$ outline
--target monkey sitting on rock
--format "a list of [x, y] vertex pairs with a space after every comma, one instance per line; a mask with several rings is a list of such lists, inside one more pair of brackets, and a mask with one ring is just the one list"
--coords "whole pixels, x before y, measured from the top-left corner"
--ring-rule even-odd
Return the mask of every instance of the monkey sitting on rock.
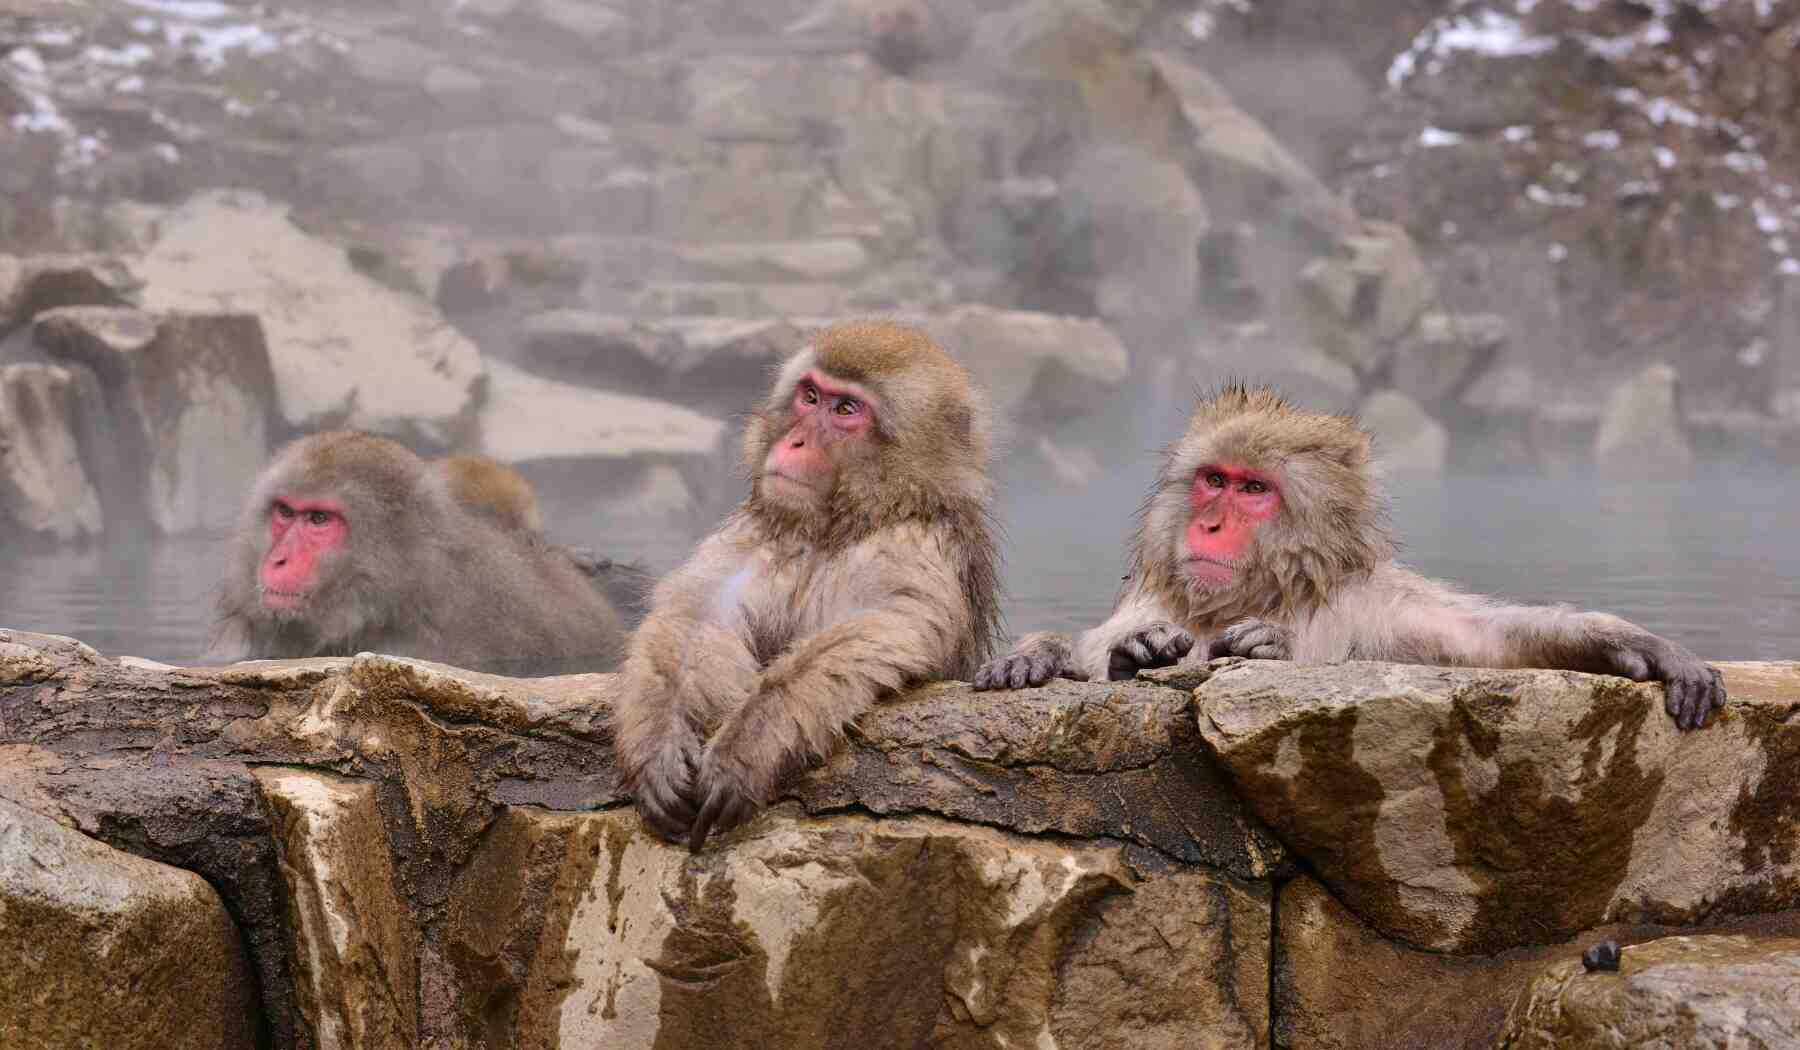
[[875, 703], [914, 683], [970, 676], [987, 656], [997, 630], [996, 557], [989, 531], [987, 456], [990, 413], [966, 371], [921, 331], [898, 324], [867, 322], [828, 327], [787, 362], [747, 427], [743, 462], [752, 482], [746, 501], [656, 588], [627, 656], [613, 725], [621, 772], [649, 829], [698, 850], [711, 832], [732, 829], [770, 801], [782, 776], [834, 749], [847, 723]]
[[328, 432], [296, 440], [279, 452], [254, 485], [233, 537], [215, 608], [209, 662], [350, 654], [370, 650], [516, 674], [612, 669], [624, 646], [619, 616], [567, 553], [538, 536], [536, 501], [529, 485], [508, 467], [479, 457], [454, 457], [431, 464], [388, 438], [356, 432]]
[[1127, 581], [1112, 616], [1074, 641], [1053, 632], [1025, 636], [1012, 653], [984, 665], [973, 682], [976, 689], [1024, 688], [1060, 675], [1097, 680], [1130, 679], [1139, 669], [1175, 664], [1191, 654], [1324, 662], [1354, 659], [1504, 668], [1541, 667], [1609, 674], [1666, 684], [1666, 709], [1681, 729], [1696, 729], [1727, 700], [1720, 673], [1683, 647], [1610, 614], [1510, 604], [1459, 592], [1399, 564], [1383, 525], [1369, 471], [1370, 439], [1350, 418], [1302, 411], [1267, 389], [1230, 386], [1199, 404], [1146, 504]]

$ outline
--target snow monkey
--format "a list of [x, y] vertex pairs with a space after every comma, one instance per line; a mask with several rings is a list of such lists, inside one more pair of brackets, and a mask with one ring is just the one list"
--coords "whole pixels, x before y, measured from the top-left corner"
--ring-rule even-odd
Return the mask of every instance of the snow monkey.
[[1666, 682], [1666, 708], [1683, 730], [1697, 728], [1726, 700], [1720, 674], [1681, 646], [1610, 614], [1508, 604], [1460, 593], [1396, 562], [1369, 474], [1370, 438], [1348, 418], [1296, 409], [1270, 390], [1232, 386], [1201, 402], [1144, 507], [1129, 577], [1112, 616], [1075, 642], [1048, 632], [1026, 636], [1011, 654], [984, 665], [974, 681], [976, 689], [1021, 688], [1060, 675], [1113, 681], [1193, 655], [1291, 659], [1309, 663], [1361, 659], [1462, 666], [1559, 668]]
[[647, 826], [698, 851], [711, 831], [736, 827], [772, 798], [779, 780], [810, 758], [830, 754], [847, 723], [874, 703], [915, 682], [969, 676], [988, 655], [998, 629], [996, 557], [988, 530], [988, 407], [962, 367], [918, 329], [879, 321], [828, 327], [784, 364], [769, 395], [749, 420], [742, 457], [752, 485], [748, 497], [680, 568], [661, 580], [628, 653], [614, 727], [621, 771]]
[[[351, 654], [368, 649], [488, 670], [539, 674], [570, 670], [604, 670], [616, 664], [624, 645], [619, 617], [567, 555], [526, 529], [505, 525], [459, 501], [453, 474], [385, 438], [354, 432], [329, 432], [296, 440], [280, 451], [253, 487], [231, 542], [206, 659], [216, 661]], [[516, 501], [505, 513], [520, 514]]]

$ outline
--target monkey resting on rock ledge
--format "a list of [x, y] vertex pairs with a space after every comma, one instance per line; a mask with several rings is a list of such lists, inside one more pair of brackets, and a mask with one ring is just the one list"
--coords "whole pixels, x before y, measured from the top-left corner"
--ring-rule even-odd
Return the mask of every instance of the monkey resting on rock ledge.
[[1130, 573], [1112, 617], [1074, 641], [1052, 632], [1027, 635], [1012, 653], [984, 665], [974, 680], [975, 689], [1024, 688], [1058, 675], [1098, 680], [1131, 678], [1139, 669], [1173, 664], [1192, 654], [1297, 660], [1312, 663], [1357, 659], [1458, 666], [1557, 668], [1666, 682], [1666, 709], [1682, 729], [1696, 729], [1727, 699], [1719, 672], [1682, 647], [1610, 614], [1508, 604], [1463, 593], [1417, 574], [1395, 560], [1369, 474], [1370, 439], [1350, 418], [1301, 411], [1268, 389], [1230, 386], [1199, 404], [1144, 508]]
[[782, 367], [768, 398], [749, 420], [742, 460], [753, 481], [747, 501], [656, 587], [625, 664], [614, 725], [620, 767], [647, 827], [699, 850], [710, 832], [738, 826], [772, 798], [779, 779], [808, 759], [834, 750], [845, 725], [875, 702], [919, 681], [970, 676], [988, 655], [997, 630], [996, 559], [988, 528], [988, 408], [965, 370], [918, 329], [887, 323], [848, 323], [827, 328]]

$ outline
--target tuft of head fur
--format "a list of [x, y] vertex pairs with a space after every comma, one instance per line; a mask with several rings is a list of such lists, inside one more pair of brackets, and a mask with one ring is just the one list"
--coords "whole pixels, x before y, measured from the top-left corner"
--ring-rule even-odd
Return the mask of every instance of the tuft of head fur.
[[[1144, 506], [1134, 556], [1134, 579], [1164, 597], [1174, 609], [1188, 610], [1188, 623], [1217, 628], [1247, 617], [1302, 615], [1327, 604], [1342, 582], [1363, 576], [1392, 555], [1380, 500], [1370, 477], [1370, 438], [1351, 417], [1303, 411], [1269, 388], [1228, 385], [1201, 399], [1180, 442], [1169, 452], [1163, 473]], [[1195, 587], [1181, 570], [1183, 536], [1191, 515], [1191, 489], [1198, 469], [1212, 464], [1232, 464], [1267, 473], [1275, 479], [1281, 496], [1281, 512], [1260, 529], [1252, 551], [1234, 584], [1214, 591]]]
[[[998, 560], [991, 537], [989, 460], [993, 415], [986, 398], [964, 367], [921, 329], [896, 322], [869, 320], [842, 323], [823, 329], [781, 366], [767, 397], [751, 416], [744, 437], [742, 462], [753, 486], [743, 510], [766, 536], [793, 539], [828, 550], [842, 549], [882, 529], [906, 522], [920, 522], [948, 529], [959, 547], [962, 575], [978, 635], [974, 646], [984, 656], [998, 632]], [[763, 470], [769, 451], [792, 424], [792, 400], [799, 378], [814, 368], [831, 378], [861, 385], [879, 401], [867, 443], [841, 467], [835, 486], [816, 507], [800, 510], [762, 498]]]

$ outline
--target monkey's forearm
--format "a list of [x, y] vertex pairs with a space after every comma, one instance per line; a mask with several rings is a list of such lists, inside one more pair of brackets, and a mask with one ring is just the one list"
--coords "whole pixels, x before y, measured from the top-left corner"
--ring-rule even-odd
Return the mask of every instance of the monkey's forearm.
[[[1173, 622], [1176, 618], [1162, 603], [1148, 596], [1127, 593], [1109, 619], [1085, 633], [1076, 641], [1071, 672], [1088, 681], [1108, 681], [1113, 669], [1115, 653], [1122, 646], [1130, 644], [1148, 629]], [[1173, 637], [1152, 639], [1161, 648], [1174, 639]]]

